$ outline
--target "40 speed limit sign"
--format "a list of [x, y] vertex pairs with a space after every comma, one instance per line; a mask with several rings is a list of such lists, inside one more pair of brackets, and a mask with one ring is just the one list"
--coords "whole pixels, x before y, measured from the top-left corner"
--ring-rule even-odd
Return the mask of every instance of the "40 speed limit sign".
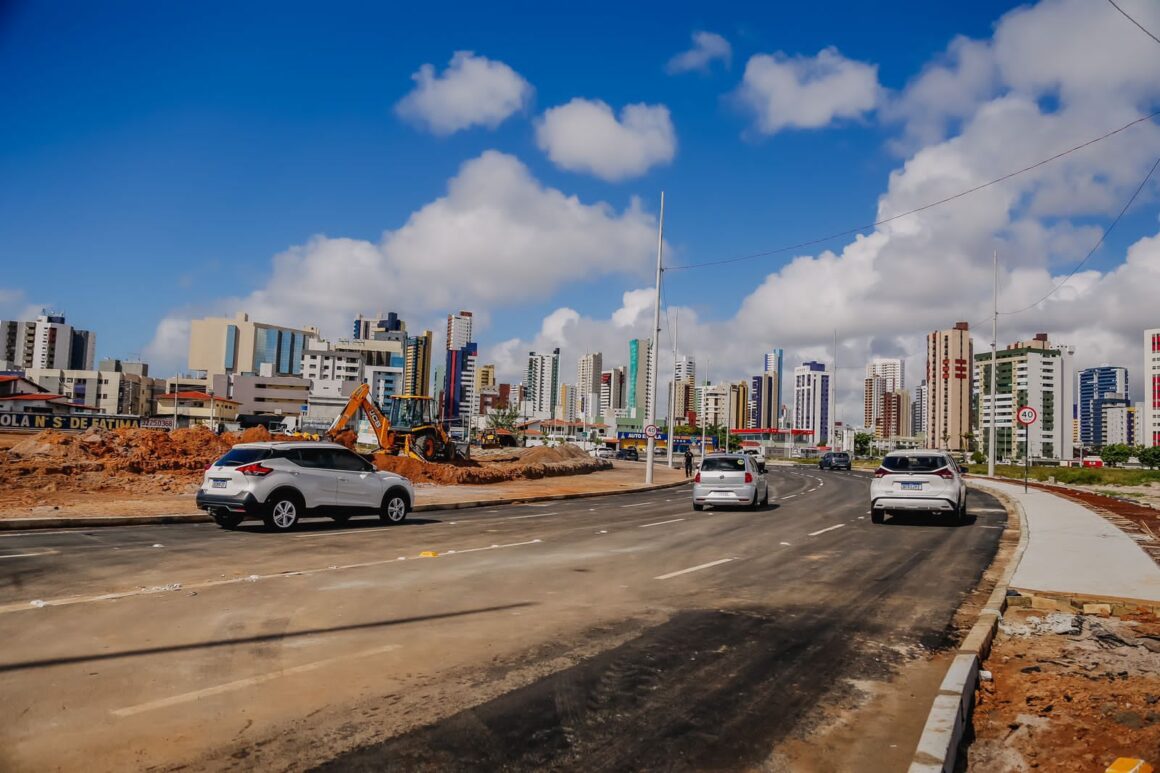
[[1016, 418], [1019, 423], [1025, 425], [1030, 425], [1036, 422], [1038, 418], [1038, 413], [1035, 408], [1028, 406], [1022, 406], [1017, 410]]

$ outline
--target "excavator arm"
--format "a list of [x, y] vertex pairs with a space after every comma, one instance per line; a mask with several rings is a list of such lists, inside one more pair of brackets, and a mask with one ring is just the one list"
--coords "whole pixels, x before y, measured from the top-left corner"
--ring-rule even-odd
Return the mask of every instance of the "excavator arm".
[[370, 387], [365, 383], [359, 385], [351, 395], [347, 404], [325, 433], [326, 438], [334, 441], [356, 415], [360, 409], [365, 413], [380, 447], [389, 452], [393, 450], [395, 440], [389, 421], [369, 397]]

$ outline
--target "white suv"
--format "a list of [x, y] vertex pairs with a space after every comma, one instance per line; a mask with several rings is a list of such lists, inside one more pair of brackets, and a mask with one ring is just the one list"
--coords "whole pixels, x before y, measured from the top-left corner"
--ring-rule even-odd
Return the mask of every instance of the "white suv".
[[248, 517], [261, 518], [272, 531], [287, 531], [295, 527], [301, 517], [308, 515], [326, 515], [341, 523], [357, 514], [377, 513], [388, 524], [401, 523], [410, 511], [414, 498], [413, 487], [407, 479], [394, 473], [377, 470], [369, 461], [339, 444], [326, 442], [263, 442], [236, 445], [221, 458], [206, 468], [202, 484], [196, 495], [197, 506], [209, 512], [217, 524], [228, 529], [235, 528]]
[[950, 514], [959, 524], [965, 520], [967, 490], [957, 463], [947, 452], [936, 450], [893, 451], [885, 456], [871, 483], [871, 519], [873, 523], [883, 523], [887, 511], [923, 511]]

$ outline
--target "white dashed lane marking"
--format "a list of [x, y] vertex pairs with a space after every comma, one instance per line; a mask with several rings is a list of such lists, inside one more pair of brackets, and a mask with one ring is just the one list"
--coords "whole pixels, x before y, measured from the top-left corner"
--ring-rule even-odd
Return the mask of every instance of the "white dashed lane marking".
[[815, 536], [837, 529], [841, 528], [846, 524], [838, 524], [833, 526], [813, 532], [809, 533], [808, 536]]

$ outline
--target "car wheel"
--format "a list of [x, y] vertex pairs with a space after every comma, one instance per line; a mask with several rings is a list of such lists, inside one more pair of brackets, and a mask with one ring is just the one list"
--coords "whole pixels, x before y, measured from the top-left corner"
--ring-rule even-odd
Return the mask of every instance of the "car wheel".
[[381, 520], [389, 525], [394, 525], [402, 523], [406, 518], [409, 511], [409, 503], [405, 495], [397, 491], [391, 491], [385, 496], [380, 510], [380, 516]]
[[267, 527], [272, 530], [285, 532], [294, 528], [298, 523], [302, 511], [303, 505], [300, 498], [294, 494], [279, 494], [270, 500], [264, 520]]
[[218, 526], [224, 529], [231, 530], [236, 529], [244, 519], [244, 515], [223, 510], [224, 511], [218, 511], [212, 514], [212, 518]]
[[699, 512], [704, 510], [704, 505], [694, 503], [693, 506], [693, 510]]
[[876, 524], [880, 524], [884, 523], [885, 514], [884, 510], [877, 508], [873, 508], [871, 511], [871, 519], [872, 523]]

